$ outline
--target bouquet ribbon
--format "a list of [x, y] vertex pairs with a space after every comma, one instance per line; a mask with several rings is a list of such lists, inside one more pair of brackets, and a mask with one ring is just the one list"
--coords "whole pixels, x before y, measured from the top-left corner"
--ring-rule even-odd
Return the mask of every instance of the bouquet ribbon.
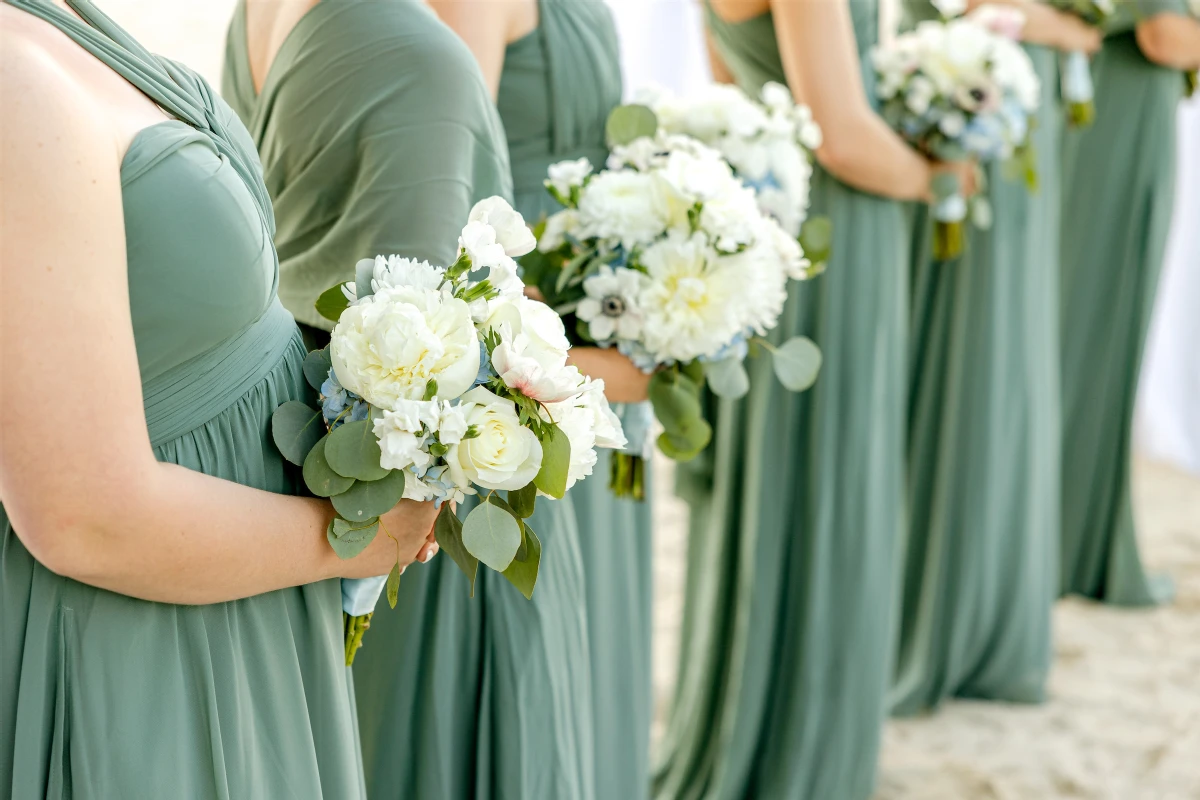
[[1061, 90], [1062, 98], [1069, 103], [1087, 103], [1094, 100], [1094, 89], [1088, 59], [1084, 53], [1079, 51], [1073, 51], [1065, 54], [1062, 61]]
[[388, 575], [359, 579], [350, 579], [342, 578], [341, 583], [342, 607], [344, 612], [353, 617], [366, 615], [373, 612], [386, 586]]

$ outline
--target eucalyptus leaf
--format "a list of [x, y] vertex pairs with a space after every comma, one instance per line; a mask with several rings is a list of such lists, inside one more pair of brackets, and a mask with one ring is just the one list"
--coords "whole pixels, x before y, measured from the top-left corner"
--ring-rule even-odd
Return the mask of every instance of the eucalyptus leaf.
[[609, 148], [626, 145], [641, 137], [654, 136], [658, 128], [658, 119], [654, 112], [646, 106], [637, 104], [618, 106], [610, 113], [606, 125], [606, 137]]
[[560, 499], [565, 495], [570, 461], [570, 440], [557, 424], [551, 423], [546, 426], [547, 434], [541, 441], [543, 454], [541, 468], [534, 480], [535, 487], [552, 498]]
[[733, 400], [747, 395], [750, 387], [749, 377], [741, 358], [732, 357], [720, 361], [708, 363], [706, 372], [708, 385], [715, 395]]
[[371, 543], [377, 534], [379, 525], [378, 518], [373, 518], [363, 523], [353, 523], [341, 518], [335, 518], [330, 524], [327, 530], [327, 540], [338, 557], [344, 560], [356, 557]]
[[669, 371], [662, 371], [655, 374], [651, 379], [648, 392], [655, 416], [668, 432], [681, 432], [701, 418], [702, 410], [699, 398], [699, 387], [689, 378], [681, 374], [675, 374]]
[[372, 258], [359, 260], [355, 266], [355, 275], [356, 297], [360, 299], [366, 297], [371, 296], [374, 292], [372, 286], [372, 280], [374, 276], [374, 270], [375, 260]]
[[345, 424], [334, 430], [329, 436], [325, 450], [325, 457], [330, 467], [340, 475], [363, 481], [376, 481], [387, 475], [390, 471], [380, 466], [381, 451], [370, 420], [363, 420]]
[[466, 550], [494, 570], [502, 572], [511, 564], [520, 546], [521, 534], [517, 519], [497, 504], [490, 502], [490, 498], [480, 503], [468, 516], [463, 526], [462, 539]]
[[442, 552], [449, 556], [463, 572], [469, 581], [470, 594], [473, 598], [479, 560], [466, 549], [462, 537], [463, 525], [448, 502], [444, 503], [435, 524], [434, 530], [437, 543]]
[[822, 362], [822, 352], [813, 341], [805, 337], [797, 337], [787, 340], [772, 353], [774, 371], [782, 384], [791, 391], [801, 392], [809, 388], [816, 382]]
[[390, 608], [394, 609], [398, 602], [398, 596], [401, 573], [399, 562], [396, 562], [389, 573], [386, 585], [386, 593], [388, 602]]
[[537, 492], [536, 484], [532, 482], [521, 489], [508, 491], [508, 501], [510, 506], [519, 517], [527, 519], [532, 516], [536, 508]]
[[392, 510], [402, 499], [405, 488], [405, 470], [392, 470], [379, 480], [371, 481], [357, 481], [346, 491], [330, 498], [335, 510], [346, 519], [355, 522], [362, 522], [372, 517], [378, 517]]
[[660, 450], [665, 455], [675, 461], [682, 462], [690, 461], [702, 452], [711, 440], [711, 426], [701, 419], [699, 424], [692, 428], [690, 437], [685, 438], [673, 436], [665, 432], [658, 437], [657, 443]]
[[325, 436], [312, 447], [304, 461], [303, 468], [303, 475], [305, 483], [310, 492], [319, 497], [330, 497], [347, 491], [354, 483], [354, 479], [342, 476], [335, 472], [329, 465], [325, 457], [325, 445], [329, 436]]
[[319, 392], [323, 384], [329, 376], [331, 368], [331, 356], [328, 346], [326, 348], [309, 352], [303, 364], [303, 370], [306, 380], [313, 389]]
[[343, 291], [343, 284], [337, 284], [321, 294], [315, 303], [315, 309], [325, 318], [336, 323], [342, 314], [349, 305], [349, 301]]
[[832, 248], [832, 220], [826, 216], [813, 216], [805, 220], [801, 227], [799, 241], [806, 257], [814, 264], [823, 263], [829, 259]]
[[293, 400], [280, 405], [272, 414], [271, 423], [273, 440], [282, 455], [290, 462], [298, 466], [302, 466], [309, 452], [326, 433], [322, 414], [302, 402]]
[[528, 599], [532, 598], [539, 571], [542, 547], [540, 541], [533, 530], [526, 525], [525, 529], [528, 551], [527, 557], [522, 560], [515, 560], [501, 574]]

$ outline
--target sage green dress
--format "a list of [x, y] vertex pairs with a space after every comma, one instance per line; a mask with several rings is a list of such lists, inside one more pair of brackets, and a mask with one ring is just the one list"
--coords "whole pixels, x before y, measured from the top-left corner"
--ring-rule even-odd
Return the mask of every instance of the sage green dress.
[[[255, 136], [278, 220], [277, 242], [282, 258], [281, 293], [312, 325], [324, 324], [310, 308], [318, 292], [350, 276], [357, 258], [394, 253], [449, 265], [456, 255], [458, 235], [474, 202], [491, 195], [513, 196], [503, 128], [471, 51], [419, 0], [321, 0], [296, 24], [279, 51], [259, 94], [250, 79], [242, 4], [236, 10], [227, 41], [224, 90]], [[573, 506], [570, 497], [558, 502], [542, 500], [531, 523], [544, 545], [534, 600], [528, 601], [500, 575], [481, 567], [473, 599], [464, 576], [447, 556], [410, 568], [401, 581], [397, 608], [379, 607], [354, 665], [367, 787], [373, 800], [420, 798], [592, 798], [592, 704], [583, 573]]]
[[[1039, 186], [1031, 192], [1023, 178], [1010, 175], [1001, 163], [987, 167], [986, 195], [995, 216], [991, 229], [970, 228], [964, 256], [946, 264], [930, 256], [931, 225], [925, 207], [915, 213], [909, 425], [908, 534], [901, 556], [902, 579], [896, 675], [890, 699], [894, 713], [905, 715], [931, 709], [953, 696], [1021, 702], [1041, 702], [1052, 656], [1051, 609], [1057, 594], [1057, 545], [1060, 520], [1060, 441], [1058, 261], [1061, 204], [1059, 152], [1065, 113], [1058, 99], [1058, 53], [1044, 48], [1026, 46], [1042, 84], [1041, 104], [1032, 125]], [[936, 16], [925, 0], [908, 2], [908, 19]]]
[[[866, 800], [873, 790], [890, 665], [894, 551], [903, 523], [904, 410], [908, 317], [908, 228], [901, 203], [858, 192], [817, 168], [812, 189], [812, 211], [832, 218], [834, 240], [826, 274], [794, 287], [773, 340], [801, 333], [813, 337], [825, 353], [822, 373], [811, 391], [795, 395], [779, 385], [766, 358], [751, 361], [751, 392], [740, 401], [719, 403], [711, 456], [685, 471], [683, 488], [691, 503], [691, 525], [679, 681], [654, 785], [657, 798], [804, 798], [808, 800]], [[785, 81], [771, 15], [726, 24], [709, 11], [708, 25], [718, 50], [744, 90], [755, 94], [766, 80]], [[878, 39], [876, 2], [854, 2], [850, 5], [868, 96], [874, 95], [868, 53]]]
[[[56, 576], [30, 556], [0, 509], [0, 796], [16, 798], [175, 798], [199, 800], [258, 797], [337, 800], [364, 797], [351, 679], [343, 664], [340, 584], [336, 579], [225, 603], [191, 606], [145, 602]], [[85, 0], [70, 0], [86, 23], [47, 0], [6, 0], [55, 26], [158, 103], [173, 119], [142, 130], [123, 157], [121, 179], [131, 310], [149, 435], [158, 460], [275, 493], [295, 494], [298, 482], [272, 443], [268, 428], [272, 411], [288, 399], [308, 399], [301, 366], [305, 354], [295, 322], [276, 300], [277, 268], [271, 207], [251, 141], [242, 125], [199, 76], [150, 54]], [[255, 558], [253, 534], [248, 532], [246, 555]]]
[[[649, 793], [649, 739], [651, 716], [651, 504], [616, 498], [609, 487], [611, 451], [601, 449], [592, 476], [570, 491], [578, 517], [585, 580], [593, 694], [596, 797], [635, 800]], [[506, 130], [514, 180], [515, 206], [531, 223], [562, 208], [543, 187], [551, 163], [585, 157], [600, 171], [608, 156], [604, 130], [609, 112], [621, 102], [622, 87], [617, 36], [610, 10], [602, 0], [539, 0], [539, 27], [507, 47], [497, 103]]]
[[[1151, 63], [1140, 52], [1132, 31], [1109, 35], [1093, 60], [1096, 118], [1091, 128], [1069, 134], [1066, 141], [1062, 251], [1062, 374], [1064, 422], [1063, 476], [1062, 591], [1121, 605], [1144, 606], [1166, 601], [1173, 592], [1166, 576], [1147, 576], [1139, 554], [1131, 496], [1131, 433], [1138, 377], [1174, 204], [1176, 111], [1185, 86], [1182, 74]], [[1141, 2], [1141, 13], [1173, 9], [1186, 14], [1182, 2]]]

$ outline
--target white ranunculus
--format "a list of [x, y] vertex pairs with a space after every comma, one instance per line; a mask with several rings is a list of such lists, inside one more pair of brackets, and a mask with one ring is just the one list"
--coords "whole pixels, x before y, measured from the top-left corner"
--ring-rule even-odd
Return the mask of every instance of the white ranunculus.
[[639, 295], [645, 282], [645, 276], [638, 271], [622, 267], [614, 268], [603, 264], [596, 273], [585, 279], [583, 286], [586, 296], [580, 300], [576, 313], [579, 318], [588, 324], [591, 338], [597, 342], [604, 342], [611, 338], [634, 340], [640, 337], [642, 329], [642, 314], [637, 305]]
[[507, 324], [512, 334], [525, 334], [537, 348], [556, 352], [565, 362], [566, 352], [570, 346], [561, 317], [546, 304], [524, 296], [498, 297], [489, 303], [489, 314], [482, 327], [488, 330], [499, 330], [501, 325]]
[[474, 221], [468, 223], [462, 230], [459, 241], [460, 248], [465, 251], [471, 261], [474, 268], [487, 268], [499, 264], [508, 257], [502, 244], [497, 241], [497, 234], [495, 229], [484, 222]]
[[394, 255], [386, 256], [376, 256], [373, 271], [372, 286], [374, 293], [386, 288], [403, 287], [413, 287], [423, 289], [437, 290], [444, 279], [444, 268], [434, 266], [425, 261], [419, 261]]
[[340, 384], [380, 409], [391, 409], [401, 400], [422, 400], [429, 380], [437, 380], [437, 397], [451, 400], [471, 388], [478, 373], [480, 354], [477, 334], [466, 303], [433, 290], [410, 287], [387, 288], [344, 311], [331, 336], [331, 356], [334, 372]]
[[618, 240], [628, 249], [651, 242], [663, 234], [670, 220], [666, 200], [655, 176], [631, 171], [607, 171], [594, 177], [582, 193], [579, 204], [579, 218], [582, 235]]
[[495, 238], [510, 258], [520, 257], [532, 251], [536, 245], [536, 240], [521, 214], [516, 211], [502, 197], [494, 196], [480, 201], [472, 208], [467, 222], [481, 222], [492, 227], [495, 232]]
[[549, 166], [547, 184], [559, 193], [565, 198], [569, 196], [572, 188], [581, 186], [594, 169], [586, 157], [581, 159], [562, 161]]
[[412, 465], [422, 470], [431, 463], [432, 457], [425, 447], [426, 436], [421, 432], [419, 421], [414, 427], [413, 420], [408, 418], [407, 411], [403, 413], [384, 411], [381, 417], [374, 419], [373, 430], [379, 442], [381, 453], [380, 465], [386, 469], [406, 469]]
[[577, 234], [580, 224], [578, 211], [571, 209], [565, 209], [548, 217], [542, 236], [538, 243], [538, 249], [542, 252], [551, 252], [558, 249], [567, 242], [567, 237]]
[[576, 393], [583, 378], [576, 367], [566, 365], [566, 353], [540, 346], [524, 333], [512, 334], [507, 324], [502, 324], [499, 329], [501, 340], [491, 353], [492, 367], [506, 386], [523, 394], [527, 397], [545, 403], [558, 402]]
[[541, 469], [542, 447], [535, 434], [521, 424], [513, 405], [480, 385], [463, 395], [460, 406], [467, 424], [475, 426], [479, 436], [450, 446], [445, 458], [455, 483], [465, 486], [474, 483], [487, 489], [500, 490], [516, 490], [528, 485]]

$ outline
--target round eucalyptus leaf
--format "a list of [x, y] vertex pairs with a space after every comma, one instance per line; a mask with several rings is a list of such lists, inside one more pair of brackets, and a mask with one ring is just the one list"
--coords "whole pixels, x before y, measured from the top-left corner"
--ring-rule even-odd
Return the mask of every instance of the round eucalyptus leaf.
[[638, 138], [655, 135], [658, 128], [657, 116], [648, 106], [635, 104], [618, 106], [610, 113], [606, 125], [606, 138], [610, 148], [628, 144]]
[[372, 286], [372, 280], [374, 276], [375, 259], [361, 259], [356, 263], [355, 272], [356, 297], [361, 299], [370, 296], [374, 293]]
[[305, 483], [310, 492], [319, 497], [330, 497], [347, 491], [354, 483], [354, 479], [342, 476], [332, 470], [325, 457], [325, 446], [329, 436], [325, 436], [313, 446], [304, 461], [303, 468], [303, 475]]
[[498, 505], [484, 500], [468, 516], [463, 525], [462, 538], [466, 550], [485, 564], [498, 572], [502, 572], [510, 566], [521, 544], [521, 532], [516, 518]]
[[363, 481], [374, 481], [383, 478], [390, 471], [380, 466], [381, 451], [369, 419], [345, 424], [334, 430], [329, 436], [325, 450], [325, 457], [330, 467], [340, 475]]
[[271, 419], [272, 437], [281, 454], [290, 462], [298, 466], [302, 466], [311, 449], [322, 439], [326, 432], [322, 414], [301, 402], [292, 400], [283, 404], [274, 411]]
[[328, 289], [320, 295], [315, 303], [315, 309], [325, 318], [336, 323], [342, 314], [349, 305], [349, 301], [343, 291], [343, 284], [340, 283]]
[[330, 498], [335, 510], [343, 517], [352, 522], [363, 522], [372, 517], [378, 517], [393, 509], [402, 499], [405, 487], [405, 473], [402, 469], [388, 472], [382, 479], [371, 481], [356, 481], [352, 487], [346, 491]]
[[774, 371], [782, 384], [791, 391], [799, 392], [810, 388], [816, 381], [822, 362], [821, 351], [813, 341], [805, 337], [793, 337], [780, 346], [772, 355]]
[[322, 385], [328, 377], [331, 369], [331, 356], [328, 346], [326, 348], [309, 352], [303, 364], [303, 372], [308, 383], [315, 391], [320, 391]]
[[701, 417], [702, 409], [698, 395], [698, 386], [684, 375], [675, 375], [668, 371], [664, 371], [655, 374], [650, 381], [649, 396], [656, 417], [668, 432], [681, 432], [688, 426]]
[[746, 395], [750, 387], [749, 377], [741, 359], [734, 357], [707, 364], [706, 376], [708, 384], [713, 393], [721, 397], [731, 399], [737, 399]]
[[344, 560], [356, 557], [372, 542], [378, 531], [379, 525], [377, 518], [373, 518], [363, 523], [353, 523], [341, 518], [335, 518], [330, 524], [327, 530], [327, 539], [338, 557]]

